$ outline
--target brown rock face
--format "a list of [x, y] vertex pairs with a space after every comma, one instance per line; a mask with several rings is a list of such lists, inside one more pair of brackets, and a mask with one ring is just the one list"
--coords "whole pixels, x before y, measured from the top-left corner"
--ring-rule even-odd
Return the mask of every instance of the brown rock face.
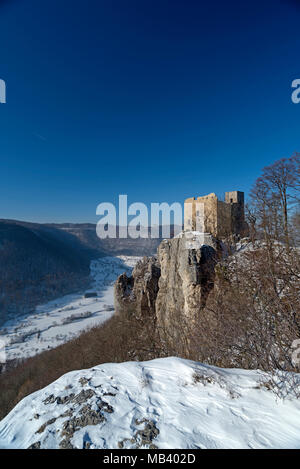
[[205, 304], [208, 295], [214, 284], [214, 271], [217, 260], [216, 245], [211, 237], [205, 237], [205, 244], [201, 243], [202, 239], [197, 239], [198, 234], [184, 233], [179, 237], [162, 241], [157, 252], [157, 257], [144, 258], [136, 266], [131, 277], [122, 274], [118, 279], [115, 285], [115, 306], [117, 314], [135, 315], [139, 317], [149, 317], [154, 321], [161, 334], [166, 334], [172, 336], [174, 340], [179, 335], [196, 320]]
[[116, 314], [126, 314], [129, 318], [132, 314], [137, 317], [151, 317], [155, 318], [155, 303], [158, 291], [158, 284], [160, 276], [160, 267], [156, 257], [145, 257], [140, 261], [139, 261], [133, 270], [132, 276], [128, 277], [125, 273], [120, 275], [114, 286], [115, 306]]

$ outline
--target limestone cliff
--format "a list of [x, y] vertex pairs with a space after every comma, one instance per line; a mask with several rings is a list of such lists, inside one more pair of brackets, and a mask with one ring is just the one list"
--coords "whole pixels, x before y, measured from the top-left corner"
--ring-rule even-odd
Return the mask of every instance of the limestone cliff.
[[115, 305], [116, 314], [121, 314], [129, 317], [133, 315], [137, 317], [151, 317], [155, 318], [155, 304], [158, 292], [158, 288], [159, 279], [161, 274], [160, 265], [156, 257], [145, 257], [140, 261], [138, 262], [133, 270], [132, 275], [129, 277], [124, 273], [120, 275], [116, 282], [114, 287]]
[[143, 258], [135, 267], [131, 277], [122, 274], [118, 279], [115, 285], [115, 303], [116, 313], [129, 316], [146, 317], [154, 321], [158, 329], [167, 333], [175, 339], [177, 335], [181, 334], [186, 325], [191, 325], [201, 312], [208, 294], [214, 283], [214, 270], [217, 259], [217, 245], [211, 236], [206, 235], [205, 240], [201, 234], [190, 232], [185, 232], [175, 238], [162, 241], [158, 248], [156, 257]]

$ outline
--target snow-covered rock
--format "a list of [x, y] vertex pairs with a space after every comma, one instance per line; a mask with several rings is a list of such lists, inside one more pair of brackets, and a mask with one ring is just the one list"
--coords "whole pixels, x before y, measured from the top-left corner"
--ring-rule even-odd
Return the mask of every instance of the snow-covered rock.
[[300, 448], [300, 401], [293, 399], [281, 401], [263, 384], [269, 379], [263, 372], [232, 369], [221, 369], [178, 358], [166, 358], [145, 362], [131, 362], [119, 364], [103, 364], [88, 370], [75, 371], [65, 375], [50, 385], [23, 399], [0, 423], [0, 448], [62, 448], [66, 447], [83, 448], [189, 448]]

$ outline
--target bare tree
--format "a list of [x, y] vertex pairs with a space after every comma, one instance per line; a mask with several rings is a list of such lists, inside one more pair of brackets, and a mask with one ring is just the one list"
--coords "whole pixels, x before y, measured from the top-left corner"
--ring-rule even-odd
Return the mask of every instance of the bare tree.
[[264, 168], [261, 176], [256, 181], [251, 192], [251, 198], [260, 220], [260, 227], [264, 230], [265, 237], [270, 236], [275, 239], [280, 239], [280, 232], [282, 227], [285, 242], [288, 247], [290, 243], [289, 222], [289, 216], [292, 212], [295, 201], [299, 200], [300, 180], [300, 154], [297, 153], [288, 159], [284, 158], [277, 161], [273, 164]]

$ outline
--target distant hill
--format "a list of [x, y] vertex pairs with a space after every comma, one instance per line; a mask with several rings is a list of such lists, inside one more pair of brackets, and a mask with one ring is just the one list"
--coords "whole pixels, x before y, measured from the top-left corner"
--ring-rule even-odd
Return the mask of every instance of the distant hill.
[[[146, 238], [140, 238], [136, 239], [128, 238], [121, 238], [111, 239], [113, 238], [100, 239], [96, 233], [96, 224], [74, 224], [66, 223], [64, 224], [57, 224], [47, 225], [47, 226], [56, 228], [64, 232], [72, 235], [79, 239], [83, 246], [92, 249], [99, 250], [109, 255], [134, 255], [141, 256], [154, 254], [162, 239], [161, 237], [156, 239]], [[118, 226], [117, 228], [117, 237], [118, 235]]]

